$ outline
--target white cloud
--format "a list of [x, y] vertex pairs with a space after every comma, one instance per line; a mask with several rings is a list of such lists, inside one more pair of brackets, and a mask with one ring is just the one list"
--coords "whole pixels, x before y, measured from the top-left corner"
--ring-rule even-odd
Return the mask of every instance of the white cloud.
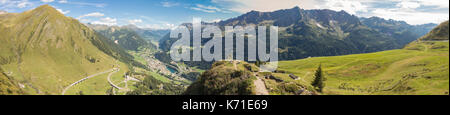
[[[212, 2], [222, 6], [232, 11], [233, 11], [241, 13], [245, 13], [253, 10], [265, 12], [269, 12], [278, 10], [283, 9], [289, 9], [297, 6], [304, 9], [327, 9], [336, 10], [338, 11], [343, 10], [348, 12], [352, 14], [354, 14], [357, 12], [367, 12], [367, 8], [368, 6], [359, 1], [355, 0], [281, 0], [283, 1], [277, 0], [212, 0]], [[371, 0], [367, 0], [365, 1], [369, 1]]]
[[399, 3], [395, 6], [406, 9], [413, 9], [417, 8], [421, 6], [422, 5], [417, 2], [405, 1], [403, 1]]
[[46, 3], [53, 2], [55, 0], [39, 0], [42, 2]]
[[57, 9], [57, 11], [61, 12], [59, 13], [65, 14], [70, 13], [70, 10], [67, 10], [65, 11], [61, 9]]
[[[325, 0], [325, 6], [319, 4], [318, 7], [322, 7], [334, 10], [344, 10], [352, 14], [356, 14], [357, 16], [368, 17], [375, 16], [384, 18], [404, 21], [408, 23], [413, 25], [429, 23], [440, 23], [443, 21], [448, 20], [449, 16], [448, 14], [449, 0], [392, 0], [388, 2], [384, 1], [370, 0], [363, 1], [351, 0]], [[390, 3], [395, 7], [384, 7], [376, 6], [377, 2], [379, 4], [383, 4]], [[447, 9], [447, 12], [443, 12], [436, 9], [441, 8]], [[333, 5], [330, 6], [331, 3], [336, 3], [337, 5], [333, 6]], [[343, 2], [345, 4], [338, 5]], [[336, 2], [341, 2], [337, 4]], [[429, 9], [423, 9], [428, 8]]]
[[30, 7], [34, 5], [33, 3], [28, 1], [29, 0], [0, 0], [0, 9], [7, 11], [14, 11], [18, 8], [26, 8]]
[[321, 5], [316, 5], [316, 8], [323, 9], [329, 9], [337, 11], [343, 10], [351, 14], [356, 14], [358, 12], [367, 12], [368, 7], [369, 6], [365, 5], [359, 1], [349, 0], [325, 0], [325, 4]]
[[[98, 12], [95, 12], [87, 14], [77, 17], [79, 18], [76, 18], [82, 22], [85, 22], [94, 24], [105, 25], [111, 26], [113, 25], [117, 25], [117, 19], [115, 18], [108, 17], [100, 18], [98, 21], [99, 16], [100, 17], [106, 16], [102, 13]], [[84, 19], [87, 17], [95, 17], [93, 18]], [[96, 21], [91, 21], [91, 19], [94, 20]], [[97, 18], [95, 18], [96, 16]], [[96, 20], [94, 19], [98, 19]]]
[[59, 0], [58, 3], [65, 4], [77, 5], [82, 6], [90, 6], [102, 8], [106, 6], [108, 5], [104, 3], [98, 3], [82, 2], [76, 2], [70, 1], [70, 2], [67, 0]]
[[[144, 16], [140, 16], [140, 17], [143, 21], [144, 22], [138, 25], [135, 25], [139, 27], [140, 28], [158, 29], [171, 29], [175, 27], [177, 27], [175, 26], [180, 24], [176, 24], [175, 24], [167, 21], [158, 19], [154, 19], [153, 17]], [[182, 22], [179, 23], [181, 24]]]
[[192, 7], [191, 9], [204, 12], [210, 13], [214, 13], [217, 11], [211, 10], [209, 10], [196, 7]]
[[151, 24], [141, 25], [143, 26], [139, 25], [137, 26], [140, 28], [146, 28], [158, 30], [165, 29], [172, 29], [176, 27], [175, 24], [166, 23], [164, 24]]
[[[449, 1], [447, 0], [393, 0], [394, 7], [380, 8], [375, 7], [371, 7], [370, 6], [369, 11], [370, 12], [358, 14], [361, 16], [366, 17], [375, 16], [384, 18], [389, 19], [399, 20], [407, 22], [407, 23], [415, 25], [429, 23], [436, 23], [438, 24], [444, 21], [449, 19], [448, 11], [449, 5], [448, 6]], [[447, 9], [445, 11], [441, 10], [443, 9]], [[375, 3], [377, 2], [372, 2]]]
[[191, 7], [191, 9], [204, 12], [211, 13], [219, 12], [226, 13], [231, 13], [228, 11], [226, 11], [217, 7], [213, 6], [207, 6], [200, 4], [196, 4], [195, 7]]
[[437, 6], [439, 8], [449, 8], [449, 0], [405, 0], [408, 1], [416, 1], [421, 4], [427, 6]]
[[104, 14], [99, 12], [95, 12], [87, 14], [77, 17], [79, 18], [76, 19], [80, 19], [86, 17], [100, 17], [104, 16]]
[[117, 19], [115, 18], [106, 17], [104, 18], [99, 19], [101, 20], [90, 22], [93, 24], [106, 25], [110, 26], [117, 25]]
[[426, 12], [410, 11], [399, 9], [377, 9], [371, 12], [372, 17], [373, 16], [376, 16], [388, 19], [400, 20], [405, 21], [410, 24], [414, 24], [415, 25], [419, 24], [432, 23], [436, 23], [438, 24], [444, 21], [449, 19], [449, 15], [446, 13], [440, 13]]
[[24, 8], [32, 5], [32, 3], [27, 1], [28, 0], [21, 0], [23, 1], [19, 1], [17, 5], [18, 8]]
[[69, 3], [68, 2], [67, 0], [61, 0], [59, 1], [57, 2], [59, 3], [63, 3], [61, 4], [65, 3]]
[[168, 7], [179, 6], [180, 4], [181, 3], [167, 2], [161, 2], [162, 6], [164, 7]]
[[136, 23], [140, 23], [144, 22], [140, 19], [134, 19], [132, 20], [128, 20], [128, 23], [134, 25], [138, 24]]
[[[212, 23], [216, 23], [222, 21], [222, 19], [213, 19], [211, 20], [206, 20], [203, 22]], [[203, 20], [202, 19], [202, 21], [203, 21]]]

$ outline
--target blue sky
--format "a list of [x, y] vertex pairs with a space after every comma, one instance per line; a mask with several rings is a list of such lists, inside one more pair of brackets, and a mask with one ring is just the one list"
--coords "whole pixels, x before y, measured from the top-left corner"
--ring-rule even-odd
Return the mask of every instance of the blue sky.
[[405, 21], [411, 24], [438, 23], [449, 19], [449, 0], [0, 0], [0, 9], [9, 12], [21, 12], [32, 9], [44, 4], [49, 4], [59, 10], [67, 16], [79, 19], [81, 22], [90, 23], [112, 25], [121, 25], [134, 24], [143, 28], [152, 28], [161, 29], [170, 28], [182, 23], [191, 22], [193, 17], [199, 17], [204, 21], [211, 22], [235, 17], [252, 10], [263, 11], [272, 11], [291, 8], [297, 6], [304, 9], [330, 9], [338, 11], [343, 10], [355, 15], [362, 17], [367, 17], [376, 16], [388, 19], [392, 19]]

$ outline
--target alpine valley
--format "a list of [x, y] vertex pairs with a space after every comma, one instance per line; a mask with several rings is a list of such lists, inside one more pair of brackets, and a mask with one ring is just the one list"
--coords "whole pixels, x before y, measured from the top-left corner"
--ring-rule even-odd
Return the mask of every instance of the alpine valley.
[[[449, 33], [448, 20], [439, 25], [433, 24], [411, 25], [403, 21], [389, 20], [378, 17], [363, 18], [352, 15], [344, 11], [337, 11], [325, 9], [317, 10], [307, 10], [297, 7], [269, 12], [250, 11], [234, 18], [212, 23], [202, 22], [202, 25], [215, 25], [224, 28], [224, 26], [279, 26], [279, 68], [274, 72], [259, 72], [259, 66], [266, 62], [241, 60], [208, 62], [175, 62], [170, 57], [170, 48], [177, 38], [170, 38], [170, 29], [155, 29], [141, 28], [135, 25], [112, 26], [88, 23], [81, 23], [78, 19], [66, 16], [60, 11], [49, 5], [43, 5], [34, 9], [18, 13], [0, 12], [0, 95], [448, 95], [449, 89]], [[188, 28], [192, 31], [192, 23], [184, 23]], [[209, 40], [204, 38], [203, 44]]]

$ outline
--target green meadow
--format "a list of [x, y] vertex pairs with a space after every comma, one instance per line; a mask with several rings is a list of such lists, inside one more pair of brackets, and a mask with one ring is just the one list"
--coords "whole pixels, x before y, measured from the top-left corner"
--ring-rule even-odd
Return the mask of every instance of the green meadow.
[[321, 63], [326, 79], [327, 77], [326, 86], [322, 94], [331, 95], [401, 95], [448, 95], [449, 87], [449, 42], [414, 42], [402, 49], [378, 52], [374, 53], [350, 55], [327, 57], [316, 57], [305, 59], [290, 61], [281, 61], [279, 64], [279, 69], [300, 77], [299, 81], [291, 79], [286, 75], [281, 74], [276, 76], [288, 81], [293, 81], [305, 85], [310, 85], [314, 77], [314, 72]]

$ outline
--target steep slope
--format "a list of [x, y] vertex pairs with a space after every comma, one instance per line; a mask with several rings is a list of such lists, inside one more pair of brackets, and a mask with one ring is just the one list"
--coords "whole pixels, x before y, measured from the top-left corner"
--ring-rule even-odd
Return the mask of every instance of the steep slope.
[[434, 41], [445, 40], [449, 40], [449, 21], [448, 21], [441, 23], [441, 24], [432, 30], [432, 31], [418, 40], [422, 41]]
[[112, 69], [116, 65], [122, 65], [120, 70], [127, 71], [127, 65], [121, 62], [131, 63], [133, 58], [118, 46], [111, 41], [98, 34], [91, 29], [82, 24], [76, 20], [65, 16], [52, 7], [47, 5], [43, 5], [33, 10], [15, 14], [6, 14], [0, 15], [0, 41], [3, 45], [0, 46], [0, 67], [5, 71], [10, 73], [7, 77], [14, 78], [14, 82], [24, 85], [23, 90], [30, 94], [60, 94], [64, 87], [76, 81], [89, 75]]
[[14, 81], [13, 83], [13, 80], [6, 75], [0, 67], [0, 95], [13, 95], [24, 94], [24, 93]]

